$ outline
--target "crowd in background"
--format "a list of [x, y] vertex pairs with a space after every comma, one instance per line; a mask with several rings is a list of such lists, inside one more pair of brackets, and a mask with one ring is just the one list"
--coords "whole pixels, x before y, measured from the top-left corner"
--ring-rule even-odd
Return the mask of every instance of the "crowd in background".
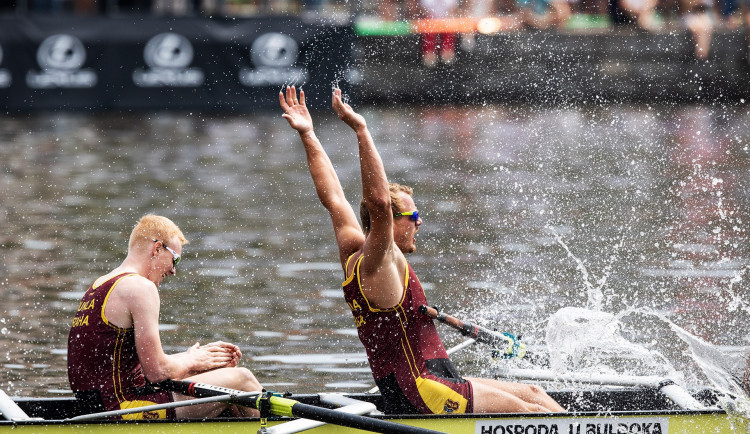
[[[277, 14], [297, 14], [322, 18], [366, 19], [390, 22], [402, 20], [500, 17], [506, 20], [502, 30], [518, 30], [526, 28], [547, 29], [569, 29], [581, 24], [579, 17], [584, 16], [601, 27], [627, 26], [653, 33], [683, 29], [689, 30], [695, 43], [695, 55], [698, 60], [708, 58], [713, 33], [720, 28], [750, 27], [750, 0], [363, 0], [359, 1], [343, 0], [0, 0], [0, 14], [15, 13], [72, 13], [81, 14], [148, 13], [162, 15], [247, 16]], [[455, 33], [437, 33], [424, 36], [425, 65], [431, 66], [440, 61], [450, 63], [454, 58], [457, 41], [469, 49], [474, 36], [466, 33], [459, 39]]]

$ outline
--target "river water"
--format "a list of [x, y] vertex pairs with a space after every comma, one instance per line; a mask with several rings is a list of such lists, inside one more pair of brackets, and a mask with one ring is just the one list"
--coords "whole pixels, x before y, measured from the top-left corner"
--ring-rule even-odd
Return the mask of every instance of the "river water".
[[[556, 365], [561, 369], [642, 373], [644, 361], [633, 359], [649, 354], [692, 386], [709, 382], [678, 328], [711, 348], [712, 360], [725, 358], [738, 367], [750, 340], [748, 285], [750, 202], [750, 114], [746, 107], [612, 105], [600, 107], [534, 108], [519, 106], [363, 108], [391, 180], [412, 185], [424, 223], [418, 235], [418, 251], [409, 257], [433, 305], [490, 327], [520, 334], [537, 353], [572, 348]], [[240, 345], [245, 363], [269, 389], [299, 392], [366, 390], [373, 384], [349, 311], [340, 292], [342, 277], [328, 215], [316, 199], [299, 139], [277, 112], [238, 116], [182, 113], [116, 114], [50, 113], [0, 118], [0, 386], [11, 395], [53, 395], [69, 393], [65, 368], [67, 332], [80, 296], [92, 281], [124, 259], [129, 231], [140, 216], [151, 211], [171, 217], [189, 238], [177, 276], [162, 283], [161, 337], [168, 353], [220, 339]], [[358, 204], [360, 187], [354, 134], [330, 112], [314, 113], [318, 134], [330, 155], [351, 203]], [[547, 331], [552, 318], [564, 306], [612, 316], [617, 322], [612, 345], [570, 334], [561, 337], [559, 321]], [[488, 366], [489, 350], [476, 346], [456, 354], [455, 361], [464, 374], [482, 374]], [[448, 347], [462, 341], [448, 326], [437, 325]]]

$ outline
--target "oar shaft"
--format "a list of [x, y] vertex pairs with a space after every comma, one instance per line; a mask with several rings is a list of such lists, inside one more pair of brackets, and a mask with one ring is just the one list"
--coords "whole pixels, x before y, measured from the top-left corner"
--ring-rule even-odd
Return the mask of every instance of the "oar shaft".
[[419, 309], [420, 313], [434, 319], [449, 325], [459, 331], [462, 335], [470, 337], [482, 343], [495, 346], [505, 346], [511, 343], [507, 337], [499, 334], [488, 329], [470, 322], [461, 320], [452, 316], [440, 312], [436, 309], [426, 305], [422, 305]]
[[[326, 408], [309, 405], [287, 398], [272, 396], [269, 399], [272, 414], [277, 415], [304, 418], [359, 429], [382, 433], [409, 434], [440, 434], [436, 431], [404, 425], [379, 419], [340, 412]], [[168, 380], [160, 384], [164, 388], [195, 397], [204, 397], [224, 395], [229, 394], [234, 396], [227, 402], [258, 409], [258, 397], [246, 398], [236, 395], [244, 393], [238, 390], [184, 381]]]
[[437, 434], [438, 432], [431, 430], [408, 426], [373, 418], [338, 412], [324, 408], [301, 403], [297, 403], [292, 406], [292, 412], [294, 416], [321, 421], [342, 426], [375, 432], [383, 433], [406, 434], [414, 434], [418, 433], [423, 434]]
[[[210, 397], [159, 404], [120, 410], [107, 411], [103, 412], [81, 415], [66, 419], [66, 422], [74, 422], [103, 419], [114, 416], [121, 416], [131, 414], [154, 411], [166, 409], [199, 405], [208, 403], [228, 401], [233, 397], [229, 395], [211, 396]], [[250, 398], [258, 396], [259, 392], [247, 392], [243, 394]]]

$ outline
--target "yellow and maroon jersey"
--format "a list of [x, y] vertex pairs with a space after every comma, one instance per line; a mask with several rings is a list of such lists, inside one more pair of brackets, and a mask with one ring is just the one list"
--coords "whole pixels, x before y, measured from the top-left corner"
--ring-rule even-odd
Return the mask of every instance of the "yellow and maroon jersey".
[[342, 285], [346, 300], [352, 312], [360, 340], [365, 348], [372, 373], [386, 404], [386, 413], [460, 413], [472, 411], [472, 390], [469, 382], [461, 378], [449, 359], [432, 319], [418, 313], [418, 307], [427, 303], [423, 288], [411, 266], [406, 264], [403, 299], [395, 306], [388, 309], [378, 309], [371, 306], [362, 289], [359, 269], [364, 258], [360, 252], [347, 259], [347, 269], [350, 261], [355, 261], [353, 271]]
[[[134, 328], [124, 329], [110, 323], [105, 314], [105, 309], [109, 296], [121, 280], [136, 273], [122, 273], [99, 284], [93, 283], [83, 296], [72, 322], [68, 340], [68, 375], [71, 388], [78, 396], [87, 399], [97, 395], [102, 406], [107, 410], [117, 410], [173, 401], [170, 392], [158, 391], [149, 390], [135, 349]], [[159, 410], [154, 412], [136, 413], [122, 418], [157, 418], [174, 417], [174, 411]]]

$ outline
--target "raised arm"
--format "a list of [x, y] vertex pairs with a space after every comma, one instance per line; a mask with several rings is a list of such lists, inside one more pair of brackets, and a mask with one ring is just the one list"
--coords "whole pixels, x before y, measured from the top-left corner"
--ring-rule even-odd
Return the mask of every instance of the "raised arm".
[[279, 92], [280, 105], [284, 111], [283, 117], [299, 134], [306, 153], [307, 163], [320, 201], [330, 214], [339, 250], [340, 262], [343, 268], [349, 256], [359, 250], [363, 245], [365, 238], [353, 209], [346, 199], [338, 177], [329, 158], [315, 134], [312, 119], [306, 106], [304, 91], [300, 91], [298, 100], [295, 86], [286, 87], [286, 94]]
[[383, 163], [363, 117], [355, 112], [350, 106], [342, 101], [340, 89], [335, 89], [333, 97], [333, 107], [339, 118], [355, 131], [358, 141], [364, 203], [370, 214], [370, 228], [363, 247], [364, 258], [360, 270], [362, 277], [363, 290], [370, 303], [377, 308], [391, 308], [400, 302], [404, 289], [405, 258], [399, 249], [394, 245], [393, 218], [388, 181]]

